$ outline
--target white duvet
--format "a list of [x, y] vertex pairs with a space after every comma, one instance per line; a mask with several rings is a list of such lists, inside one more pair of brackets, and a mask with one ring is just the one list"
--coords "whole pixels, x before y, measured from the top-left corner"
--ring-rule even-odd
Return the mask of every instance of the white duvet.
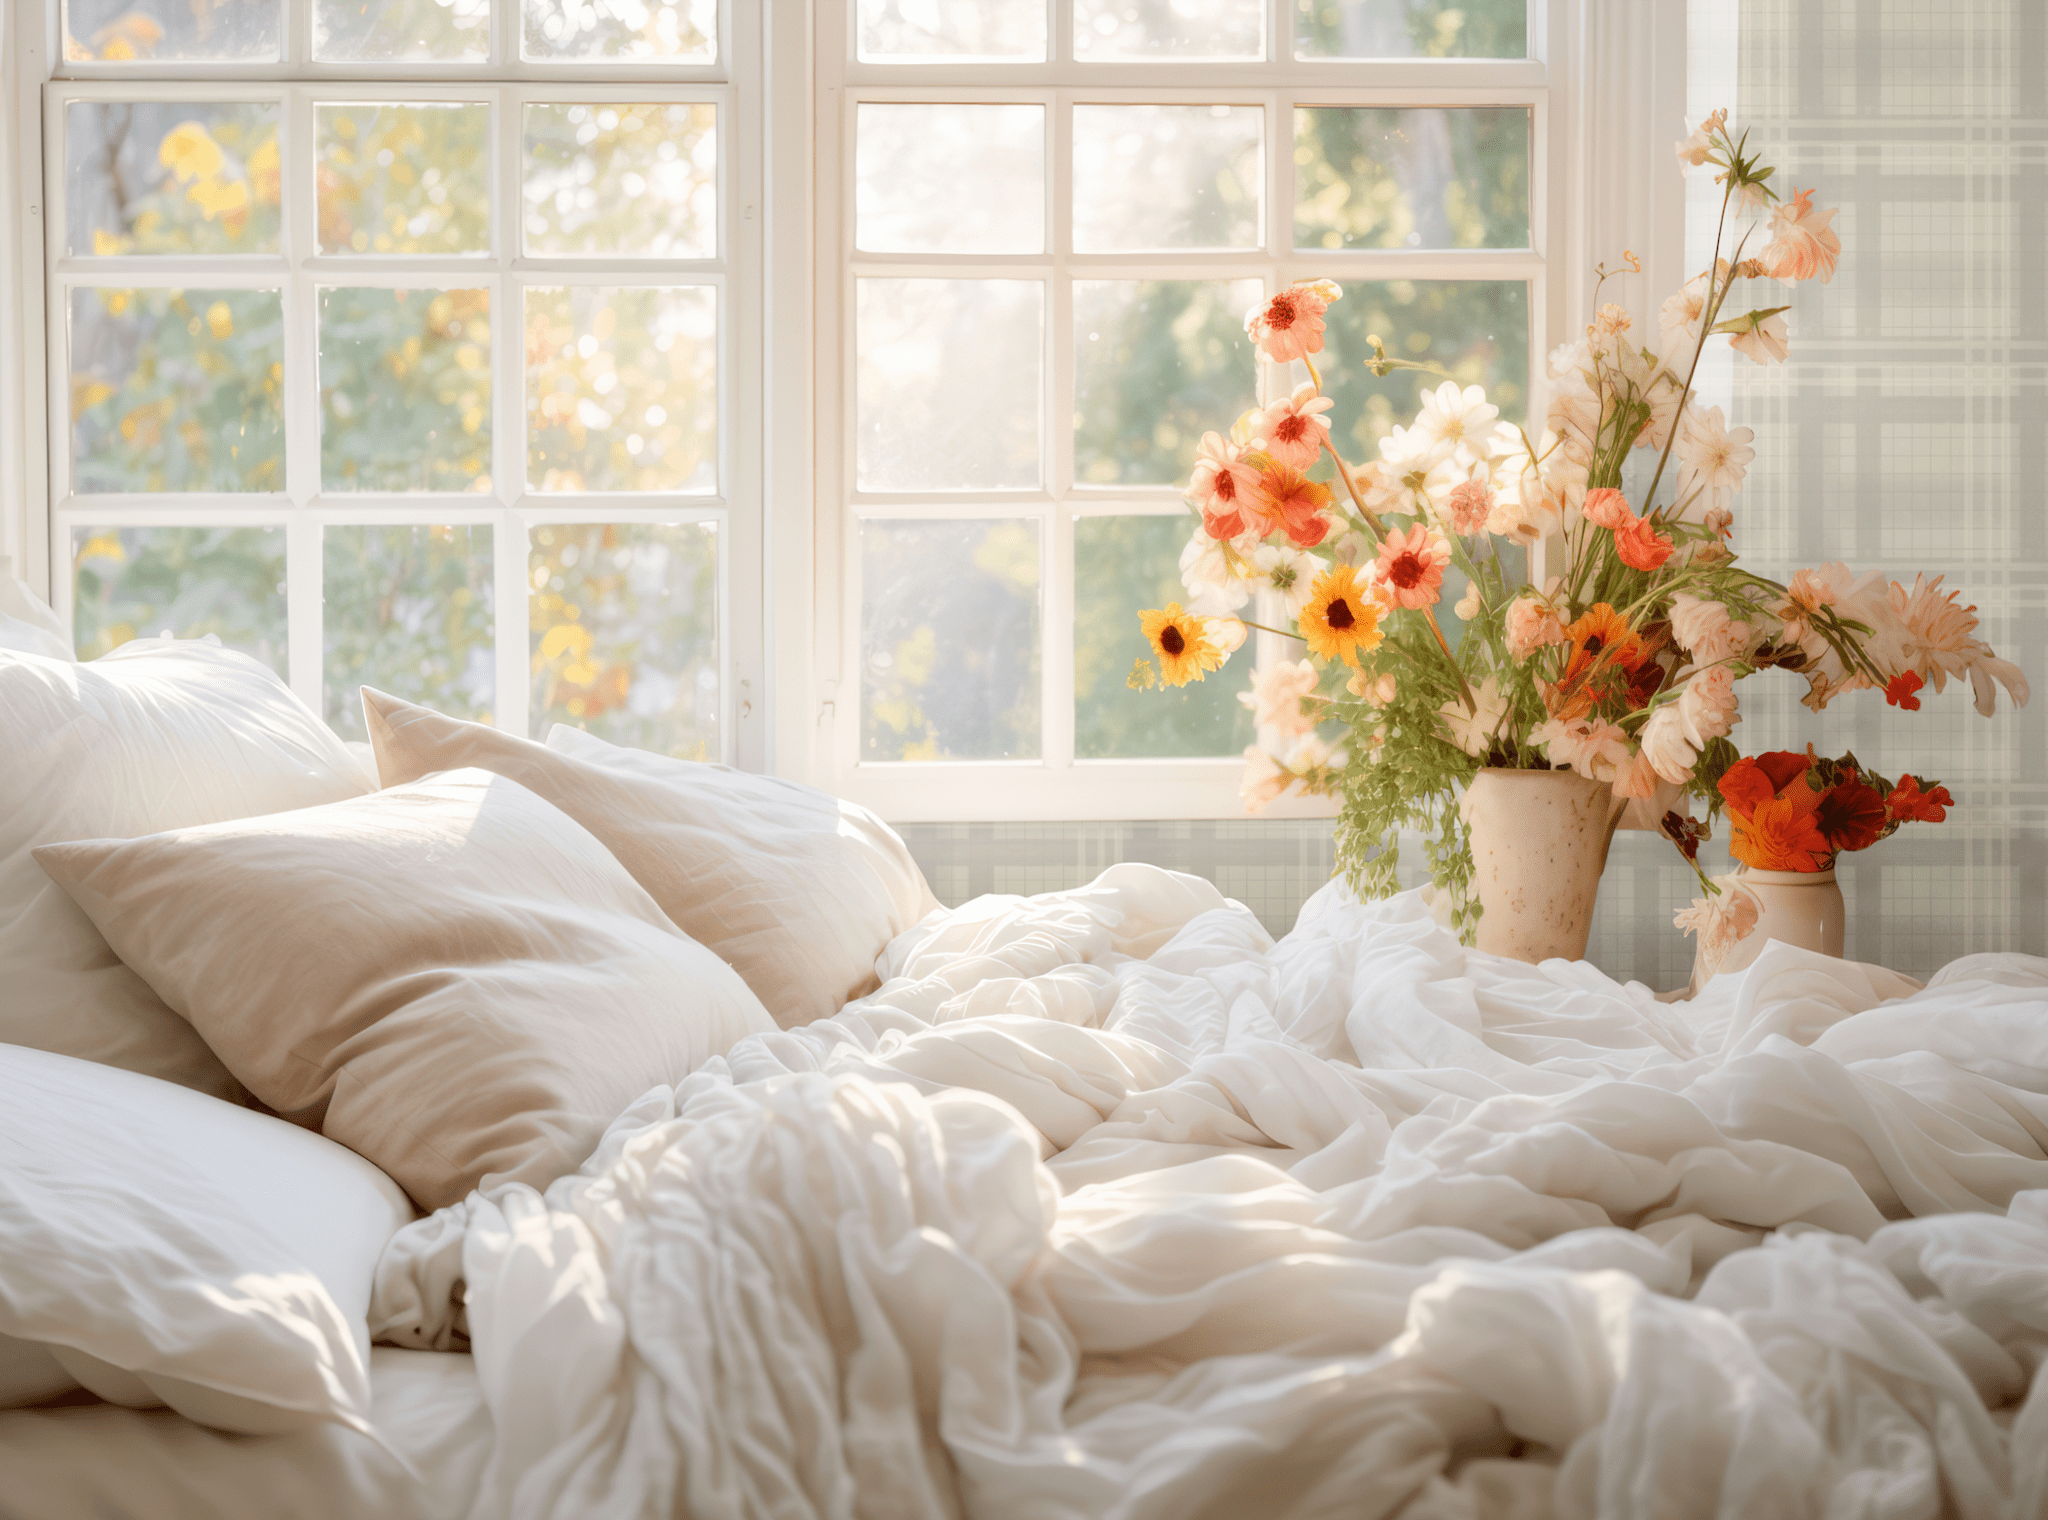
[[746, 1040], [725, 1060], [624, 1114], [584, 1170], [541, 1193], [510, 1185], [408, 1227], [387, 1255], [372, 1319], [394, 1340], [445, 1346], [465, 1322], [497, 1433], [477, 1516], [1248, 1517], [1317, 1516], [2040, 1516], [2048, 1498], [2048, 1239], [2048, 962], [2007, 955], [1957, 963], [1930, 986], [1777, 946], [1688, 1005], [1665, 1006], [1584, 966], [1529, 967], [1466, 954], [1410, 895], [1363, 907], [1332, 885], [1277, 946], [1249, 913], [1194, 879], [1128, 864], [1075, 893], [978, 900], [895, 941], [880, 991], [822, 1024]]

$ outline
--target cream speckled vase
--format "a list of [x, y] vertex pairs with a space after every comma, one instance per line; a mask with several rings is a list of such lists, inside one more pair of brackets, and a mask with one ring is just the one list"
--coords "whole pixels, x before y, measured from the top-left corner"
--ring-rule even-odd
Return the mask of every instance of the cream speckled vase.
[[1476, 946], [1482, 951], [1533, 963], [1552, 958], [1583, 958], [1599, 884], [1613, 833], [1625, 805], [1609, 786], [1571, 772], [1487, 768], [1480, 771], [1468, 787], [1460, 806], [1469, 827], [1474, 863], [1474, 887], [1484, 911], [1476, 931]]
[[1752, 964], [1770, 939], [1835, 957], [1842, 956], [1845, 942], [1845, 901], [1833, 869], [1820, 872], [1762, 871], [1743, 866], [1735, 878], [1759, 903], [1759, 920], [1753, 929], [1732, 947], [1717, 967], [1708, 970], [1696, 963], [1694, 987], [1702, 986], [1710, 975], [1742, 970]]

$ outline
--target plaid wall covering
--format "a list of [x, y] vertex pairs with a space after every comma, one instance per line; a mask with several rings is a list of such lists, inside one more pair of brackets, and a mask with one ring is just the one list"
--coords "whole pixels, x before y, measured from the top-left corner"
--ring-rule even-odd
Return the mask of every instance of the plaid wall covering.
[[[1782, 580], [1798, 567], [1836, 558], [1910, 582], [1916, 569], [1944, 570], [1983, 616], [1983, 636], [2024, 669], [2037, 694], [2030, 708], [1981, 720], [1953, 688], [1912, 715], [1888, 709], [1874, 692], [1841, 699], [1817, 717], [1798, 705], [1805, 683], [1779, 673], [1745, 682], [1736, 741], [1747, 753], [1806, 745], [1945, 780], [1962, 804], [1944, 825], [1921, 825], [1846, 861], [1839, 873], [1849, 908], [1847, 953], [1923, 977], [1957, 955], [1996, 948], [2048, 955], [2048, 0], [1693, 0], [1689, 121], [1722, 104], [1780, 168], [1779, 186], [1818, 186], [1817, 204], [1834, 207], [1846, 252], [1834, 282], [1792, 294], [1790, 363], [1764, 370], [1738, 358], [1709, 367], [1704, 389], [1756, 434], [1757, 459], [1736, 502], [1738, 544], [1751, 567]], [[1156, 824], [911, 825], [902, 830], [940, 897], [951, 904], [984, 890], [1027, 892], [1080, 884], [1117, 859], [1143, 859], [1213, 878], [1279, 933], [1332, 869], [1328, 824], [1259, 822]], [[1611, 850], [1588, 956], [1611, 974], [1665, 988], [1687, 980], [1692, 946], [1669, 922], [1697, 891], [1689, 872], [1660, 838], [1622, 833]], [[1706, 174], [1692, 176], [1687, 267], [1706, 267], [1717, 203]], [[1653, 336], [1661, 291], [1627, 291]]]

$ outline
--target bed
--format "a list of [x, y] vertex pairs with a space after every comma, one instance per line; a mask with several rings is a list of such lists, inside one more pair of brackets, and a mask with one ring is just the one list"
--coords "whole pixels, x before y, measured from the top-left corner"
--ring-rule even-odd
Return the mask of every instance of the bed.
[[[694, 908], [625, 844], [589, 854], [617, 800], [566, 759], [638, 786], [656, 772], [566, 737], [551, 758], [394, 703], [375, 756], [381, 788], [276, 814], [35, 849], [128, 970], [263, 1104], [411, 1196], [359, 1269], [363, 1298], [325, 1354], [363, 1347], [360, 1389], [329, 1369], [339, 1413], [278, 1434], [226, 1434], [176, 1411], [200, 1368], [129, 1354], [171, 1408], [113, 1408], [80, 1392], [0, 1414], [0, 1515], [589, 1516], [647, 1515], [1047, 1516], [2040, 1515], [2048, 1505], [2048, 1395], [2034, 1375], [2048, 1342], [2048, 960], [1971, 956], [1928, 983], [1776, 945], [1679, 1005], [1571, 962], [1529, 966], [1463, 950], [1413, 894], [1363, 904], [1332, 882], [1279, 942], [1205, 881], [1126, 863], [1082, 890], [937, 908], [911, 892], [819, 893], [835, 926], [863, 920], [875, 957], [857, 996], [806, 1002], [846, 972], [784, 888], [759, 894], [807, 943], [779, 953], [730, 880]], [[360, 835], [376, 808], [463, 810], [500, 875], [552, 837], [532, 795], [587, 820], [550, 855], [576, 859], [577, 913], [608, 912], [604, 956], [691, 978], [709, 1048], [662, 1048], [678, 1075], [648, 1083], [638, 1034], [589, 1035], [589, 1064], [619, 1067], [609, 1089], [576, 1068], [544, 1082], [471, 1153], [449, 1142], [434, 1167], [389, 1141], [390, 1095], [300, 1111], [235, 1004], [275, 1009], [276, 989], [223, 971], [262, 959], [247, 944], [195, 945], [192, 923], [261, 916], [300, 889], [260, 873], [281, 836], [348, 864], [335, 816]], [[741, 1009], [664, 935], [694, 934], [779, 991]], [[626, 1008], [642, 983], [529, 966], [528, 983]], [[352, 1034], [325, 1054], [339, 1093], [389, 1080]], [[887, 877], [888, 841], [842, 818], [839, 854]], [[20, 1296], [0, 1271], [0, 1336], [32, 1330]], [[434, 913], [424, 870], [383, 919]], [[190, 1080], [177, 1098], [281, 1125]], [[489, 1086], [492, 1060], [435, 1056]], [[17, 1000], [6, 1040], [42, 1038]], [[547, 1106], [585, 1125], [520, 1126]], [[626, 877], [668, 904], [652, 923]]]

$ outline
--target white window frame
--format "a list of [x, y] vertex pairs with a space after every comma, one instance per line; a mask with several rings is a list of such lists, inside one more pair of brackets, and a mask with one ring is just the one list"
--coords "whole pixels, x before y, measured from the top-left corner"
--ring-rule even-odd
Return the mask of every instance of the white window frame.
[[[71, 526], [233, 525], [286, 527], [289, 684], [317, 711], [323, 702], [320, 530], [334, 524], [490, 525], [496, 641], [494, 722], [515, 735], [529, 732], [528, 551], [530, 529], [540, 523], [717, 523], [717, 630], [720, 676], [719, 759], [760, 770], [770, 761], [766, 691], [768, 588], [764, 567], [763, 284], [764, 13], [744, 0], [725, 0], [717, 65], [523, 63], [517, 59], [518, 0], [497, 0], [492, 21], [493, 58], [510, 62], [346, 65], [309, 62], [305, 0], [287, 4], [286, 63], [258, 65], [184, 61], [122, 64], [59, 62], [57, 0], [9, 8], [16, 44], [13, 75], [25, 94], [13, 180], [29, 190], [20, 225], [20, 267], [44, 277], [21, 282], [23, 412], [19, 461], [7, 461], [21, 493], [0, 544], [69, 622], [72, 578], [68, 546]], [[69, 409], [48, 402], [69, 395], [64, 330], [72, 288], [117, 284], [123, 287], [277, 288], [287, 291], [284, 363], [286, 482], [282, 493], [181, 493], [175, 498], [70, 493]], [[632, 287], [702, 285], [718, 290], [718, 472], [712, 493], [541, 493], [526, 490], [523, 290], [568, 284]], [[492, 308], [492, 493], [321, 492], [315, 291], [329, 286], [490, 289]], [[67, 258], [62, 113], [71, 100], [266, 100], [280, 103], [281, 227], [277, 254], [204, 257]], [[721, 224], [713, 258], [690, 260], [526, 256], [518, 247], [523, 105], [550, 101], [714, 102], [718, 109]], [[491, 103], [491, 253], [482, 256], [352, 257], [320, 254], [312, 199], [315, 102], [480, 100]]]
[[[1531, 57], [1524, 60], [1293, 61], [1253, 63], [1076, 63], [1071, 55], [1072, 0], [1054, 0], [1050, 23], [1055, 62], [1024, 65], [877, 65], [857, 61], [850, 0], [818, 0], [816, 7], [816, 486], [812, 529], [818, 575], [811, 678], [815, 701], [806, 747], [809, 779], [897, 820], [954, 820], [1242, 818], [1240, 758], [1076, 760], [1072, 754], [1072, 524], [1079, 516], [1184, 513], [1176, 488], [1089, 487], [1072, 484], [1072, 367], [1059, 363], [1071, 317], [1066, 279], [1082, 274], [1265, 279], [1269, 291], [1292, 279], [1487, 278], [1528, 282], [1532, 405], [1541, 416], [1543, 355], [1563, 331], [1578, 282], [1562, 275], [1574, 253], [1582, 126], [1575, 113], [1583, 5], [1572, 0], [1530, 0]], [[853, 523], [869, 507], [878, 518], [1029, 516], [1044, 522], [1040, 602], [1043, 758], [1028, 761], [864, 762], [860, 759], [859, 590]], [[854, 279], [860, 274], [933, 274], [1029, 277], [1049, 282], [1042, 414], [1049, 419], [1043, 490], [948, 493], [923, 504], [914, 493], [858, 493], [851, 454]], [[1517, 105], [1531, 109], [1531, 246], [1528, 250], [1296, 252], [1291, 245], [1293, 106], [1300, 105]], [[850, 162], [855, 110], [862, 101], [1044, 102], [1047, 106], [1047, 254], [958, 260], [854, 252]], [[1265, 248], [1251, 254], [1079, 255], [1067, 252], [1072, 148], [1064, 103], [1255, 103], [1265, 107]], [[1266, 58], [1292, 59], [1292, 6], [1269, 8]], [[1585, 0], [1623, 26], [1628, 9], [1666, 11], [1683, 0]], [[1267, 818], [1328, 816], [1328, 800], [1290, 798], [1268, 807]], [[1248, 678], [1247, 648], [1221, 677], [1236, 684]]]

